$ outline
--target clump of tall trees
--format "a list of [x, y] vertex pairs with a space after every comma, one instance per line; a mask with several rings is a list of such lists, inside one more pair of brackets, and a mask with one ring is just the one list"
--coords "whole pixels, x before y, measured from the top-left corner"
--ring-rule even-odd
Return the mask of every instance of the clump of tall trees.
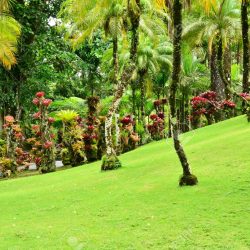
[[[73, 154], [77, 160], [68, 164], [74, 165], [98, 159], [104, 154], [101, 166], [102, 171], [117, 169], [122, 165], [118, 156], [128, 138], [133, 138], [136, 144], [144, 144], [153, 139], [162, 139], [168, 135], [173, 137], [175, 149], [183, 169], [180, 185], [195, 185], [198, 181], [192, 172], [179, 136], [179, 132], [185, 132], [190, 129], [213, 123], [240, 114], [249, 112], [249, 103], [247, 99], [249, 94], [249, 0], [241, 0], [199, 1], [189, 2], [181, 0], [166, 1], [162, 0], [105, 0], [101, 1], [91, 0], [57, 0], [49, 3], [42, 1], [20, 1], [11, 4], [6, 0], [0, 0], [0, 36], [1, 40], [0, 55], [0, 88], [3, 94], [0, 99], [0, 132], [2, 127], [4, 116], [11, 114], [19, 123], [32, 123], [30, 115], [34, 110], [29, 100], [37, 91], [45, 91], [50, 99], [66, 104], [71, 97], [79, 97], [86, 108], [81, 109], [76, 103], [62, 112], [80, 114], [87, 119], [83, 128], [80, 120], [64, 121], [64, 134], [71, 135], [63, 141], [65, 163]], [[102, 108], [99, 112], [105, 117], [95, 122], [90, 122], [91, 114], [86, 112], [89, 101], [98, 99]], [[129, 118], [130, 123], [127, 127], [120, 121]], [[48, 107], [48, 112], [54, 112], [54, 108]], [[71, 130], [79, 131], [72, 135]], [[86, 141], [81, 141], [84, 134]], [[213, 98], [207, 95], [213, 93]]]

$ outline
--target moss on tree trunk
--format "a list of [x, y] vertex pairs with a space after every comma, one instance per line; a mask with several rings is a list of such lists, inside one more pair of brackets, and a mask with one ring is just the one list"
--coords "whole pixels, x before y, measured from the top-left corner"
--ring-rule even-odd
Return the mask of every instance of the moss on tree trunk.
[[183, 174], [181, 178], [179, 183], [181, 186], [186, 185], [194, 185], [198, 182], [197, 178], [193, 175], [191, 173], [190, 167], [186, 155], [179, 139], [178, 128], [178, 121], [176, 115], [176, 93], [179, 83], [180, 79], [181, 63], [181, 48], [182, 26], [182, 5], [180, 0], [174, 0], [173, 11], [174, 31], [173, 46], [174, 44], [173, 59], [173, 65], [172, 80], [170, 88], [170, 96], [169, 100], [170, 104], [171, 122], [171, 127], [175, 150], [177, 154], [183, 169]]

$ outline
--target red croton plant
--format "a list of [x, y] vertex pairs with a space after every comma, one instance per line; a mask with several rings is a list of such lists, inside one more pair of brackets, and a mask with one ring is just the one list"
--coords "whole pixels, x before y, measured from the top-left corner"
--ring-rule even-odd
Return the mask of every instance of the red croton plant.
[[120, 120], [121, 124], [121, 144], [122, 152], [126, 152], [134, 149], [137, 147], [138, 143], [140, 140], [138, 133], [134, 132], [134, 126], [135, 122], [131, 115], [127, 115]]
[[204, 117], [206, 118], [208, 124], [212, 124], [214, 121], [214, 116], [218, 113], [223, 111], [227, 115], [236, 107], [235, 103], [230, 100], [228, 100], [218, 101], [216, 92], [210, 91], [206, 91], [208, 92], [201, 93], [200, 95], [196, 96], [191, 99], [191, 108], [192, 106], [190, 119], [193, 127], [196, 128], [200, 126], [201, 118]]
[[27, 140], [32, 146], [31, 154], [38, 168], [41, 173], [45, 173], [55, 171], [56, 168], [55, 163], [55, 148], [53, 140], [54, 140], [55, 136], [52, 131], [52, 124], [54, 123], [54, 119], [48, 115], [48, 107], [51, 105], [52, 101], [51, 99], [45, 99], [45, 92], [38, 92], [33, 100], [33, 104], [37, 107], [37, 113], [33, 114], [33, 118], [35, 122], [32, 127], [33, 137]]
[[17, 166], [21, 166], [22, 165], [28, 167], [30, 159], [29, 153], [26, 152], [22, 149], [23, 147], [24, 138], [22, 130], [20, 126], [21, 125], [18, 125], [13, 116], [6, 116], [4, 119], [5, 122], [3, 127], [4, 129], [3, 133], [5, 138], [5, 144], [3, 148], [2, 149], [0, 160], [0, 171], [1, 175], [6, 176], [10, 176], [11, 173], [15, 173], [17, 170]]
[[148, 130], [151, 135], [152, 139], [156, 140], [160, 140], [160, 139], [164, 138], [165, 134], [164, 133], [165, 125], [164, 118], [164, 114], [163, 112], [159, 112], [156, 114], [151, 114], [150, 116], [150, 120], [151, 120], [147, 127]]

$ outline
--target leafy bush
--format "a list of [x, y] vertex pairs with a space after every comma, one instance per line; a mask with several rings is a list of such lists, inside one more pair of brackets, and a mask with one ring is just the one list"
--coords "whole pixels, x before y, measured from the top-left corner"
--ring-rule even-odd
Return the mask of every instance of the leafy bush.
[[90, 162], [94, 161], [98, 159], [98, 149], [99, 131], [100, 121], [97, 116], [97, 113], [99, 101], [99, 97], [98, 97], [92, 96], [94, 97], [89, 97], [87, 101], [88, 105], [88, 114], [84, 124], [84, 133], [83, 138], [85, 147], [85, 151], [87, 159]]
[[121, 144], [122, 152], [126, 152], [134, 149], [137, 147], [138, 143], [140, 140], [138, 133], [134, 132], [134, 127], [133, 129], [134, 121], [131, 115], [128, 115], [124, 117], [120, 121], [122, 125], [121, 128]]
[[151, 114], [150, 117], [150, 122], [147, 127], [149, 132], [150, 133], [153, 140], [160, 140], [164, 138], [165, 136], [165, 130], [164, 113], [162, 112], [157, 113], [159, 114]]
[[211, 91], [207, 91], [207, 92], [202, 93], [198, 96], [193, 97], [191, 100], [191, 108], [192, 106], [190, 119], [192, 123], [192, 126], [195, 128], [199, 127], [201, 124], [202, 117], [206, 117], [208, 125], [209, 124], [213, 124], [215, 115], [222, 111], [230, 118], [231, 112], [236, 106], [235, 103], [230, 100], [228, 100], [218, 101], [216, 92]]
[[65, 165], [77, 166], [82, 164], [86, 162], [86, 157], [84, 151], [83, 133], [83, 129], [81, 125], [81, 119], [79, 119], [79, 115], [75, 111], [69, 110], [63, 110], [57, 113], [58, 120], [59, 119], [62, 121], [63, 125], [62, 132], [61, 155], [64, 166]]

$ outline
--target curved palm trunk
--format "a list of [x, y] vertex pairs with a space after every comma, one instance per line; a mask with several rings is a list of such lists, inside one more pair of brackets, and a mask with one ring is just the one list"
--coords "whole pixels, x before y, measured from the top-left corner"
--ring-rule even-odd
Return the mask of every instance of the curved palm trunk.
[[[101, 169], [104, 170], [112, 170], [121, 167], [121, 163], [117, 157], [113, 144], [112, 133], [112, 123], [114, 115], [118, 108], [121, 101], [123, 95], [129, 83], [133, 73], [135, 69], [135, 64], [139, 39], [139, 35], [138, 30], [140, 18], [140, 13], [136, 15], [130, 10], [130, 1], [128, 1], [128, 5], [130, 17], [132, 25], [132, 32], [131, 43], [130, 58], [131, 64], [125, 67], [122, 74], [121, 79], [118, 83], [116, 91], [114, 97], [113, 101], [109, 109], [108, 114], [106, 117], [105, 128], [106, 155], [103, 159]], [[140, 7], [140, 0], [136, 0], [138, 7]], [[113, 56], [115, 53], [113, 50]]]
[[181, 68], [181, 47], [182, 25], [182, 5], [180, 0], [174, 0], [173, 11], [174, 31], [173, 46], [174, 44], [173, 59], [173, 65], [172, 80], [170, 88], [170, 96], [169, 101], [170, 105], [171, 123], [171, 127], [174, 144], [175, 149], [178, 156], [183, 169], [183, 175], [180, 180], [179, 185], [194, 185], [198, 182], [197, 178], [193, 175], [191, 173], [190, 167], [185, 153], [179, 139], [178, 127], [178, 123], [176, 115], [176, 93], [179, 83], [179, 79]]
[[243, 88], [243, 92], [248, 93], [249, 91], [249, 48], [249, 37], [248, 33], [249, 31], [248, 16], [248, 12], [249, 0], [242, 0], [241, 9], [241, 13], [242, 31], [243, 49], [243, 83], [242, 81]]

